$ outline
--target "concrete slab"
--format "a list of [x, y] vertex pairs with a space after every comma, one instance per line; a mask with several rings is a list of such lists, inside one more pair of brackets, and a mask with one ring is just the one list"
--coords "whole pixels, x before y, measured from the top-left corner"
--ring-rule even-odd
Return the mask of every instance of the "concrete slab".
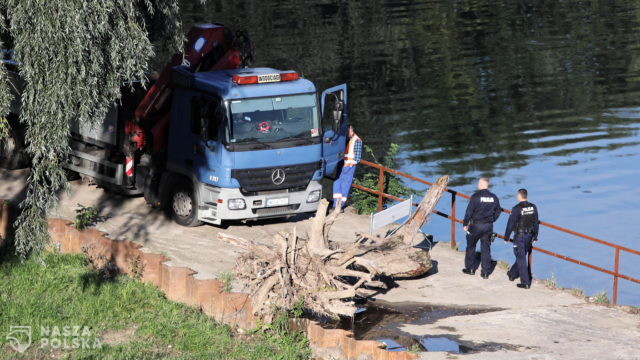
[[462, 273], [464, 254], [450, 249], [447, 243], [437, 243], [430, 252], [434, 266], [427, 277], [422, 279], [402, 281], [397, 282], [399, 286], [386, 294], [378, 296], [379, 299], [391, 302], [427, 302], [433, 304], [453, 306], [488, 306], [508, 309], [515, 308], [529, 308], [537, 306], [568, 305], [585, 302], [565, 292], [554, 291], [543, 286], [534, 284], [533, 289], [525, 290], [516, 287], [517, 281], [510, 282], [505, 271], [497, 267], [488, 279], [480, 278], [480, 270], [473, 276]]
[[[431, 323], [409, 323], [396, 326], [399, 332], [417, 338], [425, 336], [435, 337], [442, 336], [476, 349], [487, 349], [465, 354], [451, 355], [446, 359], [513, 359], [540, 360], [600, 358], [605, 359], [640, 359], [640, 316], [630, 314], [620, 309], [591, 304], [565, 291], [548, 288], [536, 280], [530, 290], [518, 289], [515, 282], [510, 282], [504, 270], [497, 267], [489, 279], [482, 279], [478, 272], [473, 277], [462, 273], [464, 254], [449, 248], [447, 244], [436, 244], [431, 253], [432, 258], [437, 264], [437, 269], [423, 279], [398, 281], [398, 287], [376, 297], [380, 301], [401, 304], [405, 302], [498, 310], [471, 315], [453, 316], [441, 319]], [[425, 359], [432, 359], [435, 354], [423, 353]]]

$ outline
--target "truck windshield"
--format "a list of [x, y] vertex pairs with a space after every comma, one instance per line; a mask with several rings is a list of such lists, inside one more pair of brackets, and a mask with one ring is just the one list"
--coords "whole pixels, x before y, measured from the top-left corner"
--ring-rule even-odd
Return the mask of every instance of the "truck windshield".
[[317, 102], [315, 94], [305, 94], [301, 95], [283, 96], [276, 97], [233, 100], [229, 103], [231, 112], [227, 142], [234, 143], [260, 142], [266, 143], [289, 139], [309, 139], [319, 136], [319, 122], [317, 108]]

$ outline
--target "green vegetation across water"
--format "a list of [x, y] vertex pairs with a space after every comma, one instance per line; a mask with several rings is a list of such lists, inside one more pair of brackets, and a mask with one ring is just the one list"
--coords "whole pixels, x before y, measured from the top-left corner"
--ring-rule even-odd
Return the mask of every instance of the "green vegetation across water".
[[[288, 331], [281, 318], [278, 325], [269, 326], [268, 332], [254, 331], [245, 335], [234, 334], [229, 327], [214, 322], [198, 310], [170, 301], [155, 287], [124, 276], [106, 280], [88, 269], [86, 259], [80, 255], [63, 255], [44, 253], [39, 258], [33, 257], [22, 262], [12, 257], [0, 260], [0, 359], [66, 358], [74, 359], [302, 359], [310, 357], [306, 338], [302, 334]], [[11, 326], [31, 326], [31, 345], [21, 354], [13, 350], [7, 336]], [[26, 337], [25, 333], [18, 333], [14, 336], [24, 344]]]
[[[412, 195], [420, 196], [421, 194], [405, 185], [401, 177], [389, 173], [385, 173], [385, 180], [383, 189], [385, 193], [405, 199], [407, 199]], [[377, 211], [377, 204], [378, 198], [370, 193], [357, 189], [353, 189], [351, 203], [358, 213], [367, 215]], [[382, 165], [389, 168], [396, 169], [397, 165], [395, 160], [399, 150], [399, 145], [392, 143], [386, 153], [381, 159], [377, 159], [372, 149], [365, 144], [363, 158]], [[357, 169], [356, 177], [354, 183], [374, 190], [378, 190], [378, 170], [360, 165]], [[385, 207], [394, 203], [392, 200], [386, 198], [382, 201]], [[417, 201], [421, 201], [418, 197]]]

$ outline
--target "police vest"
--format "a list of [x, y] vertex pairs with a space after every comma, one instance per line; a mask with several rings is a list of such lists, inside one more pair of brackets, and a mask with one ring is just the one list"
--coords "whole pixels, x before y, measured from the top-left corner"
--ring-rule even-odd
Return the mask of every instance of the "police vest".
[[536, 218], [536, 209], [534, 205], [528, 202], [524, 202], [516, 205], [516, 211], [520, 212], [520, 217], [518, 222], [516, 225], [516, 231], [526, 231], [524, 232], [532, 231], [534, 227], [534, 223]]
[[359, 137], [358, 136], [354, 134], [350, 139], [345, 153], [344, 160], [344, 165], [347, 166], [355, 166], [357, 163], [355, 159], [355, 147], [356, 141], [361, 141]]

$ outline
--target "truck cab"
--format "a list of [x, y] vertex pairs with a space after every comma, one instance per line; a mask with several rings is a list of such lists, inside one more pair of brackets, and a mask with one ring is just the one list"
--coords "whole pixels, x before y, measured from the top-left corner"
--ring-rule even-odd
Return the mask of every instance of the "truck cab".
[[244, 220], [285, 216], [316, 211], [322, 188], [319, 182], [324, 176], [333, 174], [344, 153], [347, 127], [346, 114], [347, 95], [345, 85], [334, 87], [319, 95], [312, 81], [301, 78], [295, 71], [284, 71], [268, 68], [246, 68], [192, 73], [181, 66], [174, 68], [172, 76], [173, 94], [167, 151], [166, 170], [160, 183], [160, 193], [174, 220], [187, 227], [203, 223], [219, 224], [224, 220]]
[[[315, 211], [322, 195], [319, 181], [336, 173], [345, 151], [347, 127], [347, 91], [345, 83], [319, 93], [311, 81], [302, 78], [294, 71], [248, 67], [253, 59], [253, 48], [245, 32], [237, 32], [218, 24], [203, 24], [192, 27], [187, 35], [182, 52], [174, 54], [148, 90], [138, 81], [123, 83], [123, 99], [113, 106], [102, 121], [95, 124], [71, 123], [68, 159], [64, 166], [73, 177], [78, 174], [91, 179], [97, 186], [126, 195], [142, 195], [150, 205], [164, 208], [178, 224], [194, 227], [202, 223], [219, 224], [225, 220], [246, 220], [286, 216]], [[10, 140], [0, 144], [0, 164], [13, 168], [27, 166], [29, 162], [24, 149], [24, 129], [17, 126], [20, 109], [19, 91], [12, 105]], [[22, 81], [16, 63], [4, 59], [15, 89], [21, 89]]]

